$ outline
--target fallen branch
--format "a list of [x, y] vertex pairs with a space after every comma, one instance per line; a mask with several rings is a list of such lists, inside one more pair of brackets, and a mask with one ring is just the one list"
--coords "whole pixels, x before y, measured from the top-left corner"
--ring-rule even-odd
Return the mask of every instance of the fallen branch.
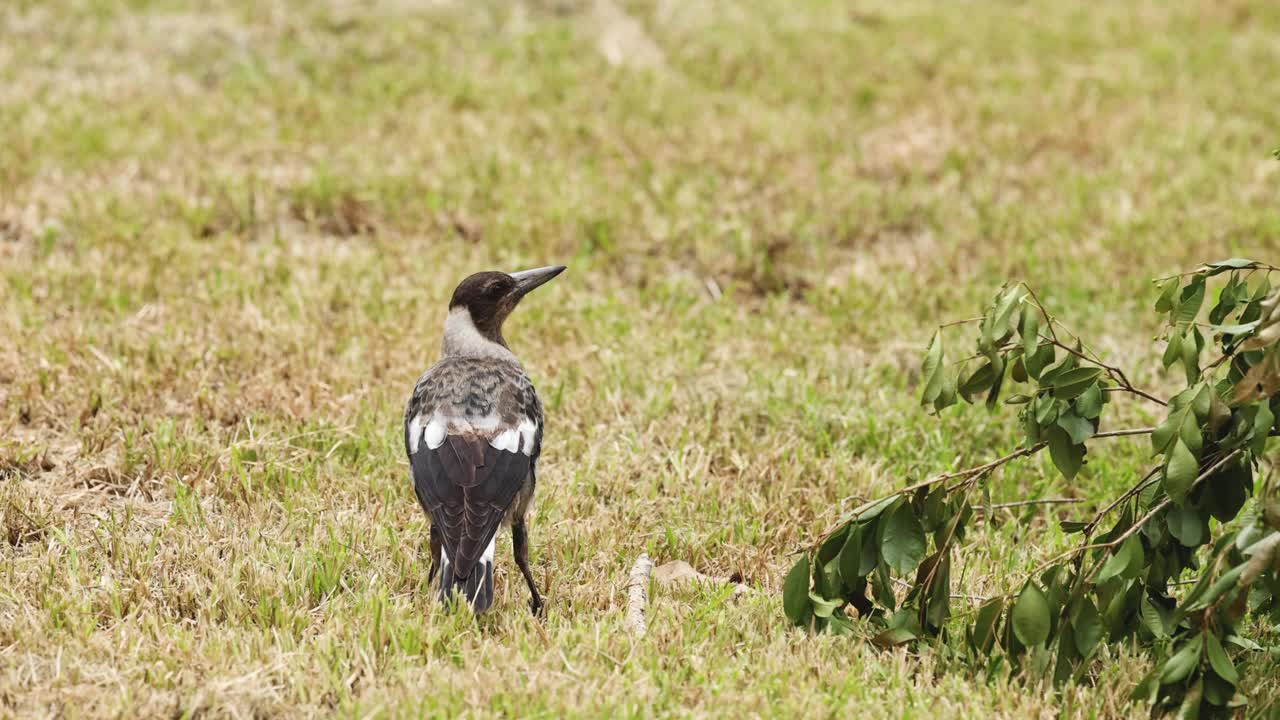
[[628, 603], [625, 621], [626, 629], [638, 637], [643, 637], [646, 633], [645, 611], [647, 602], [647, 588], [653, 564], [647, 554], [642, 553], [637, 559], [629, 574], [626, 587], [628, 596]]

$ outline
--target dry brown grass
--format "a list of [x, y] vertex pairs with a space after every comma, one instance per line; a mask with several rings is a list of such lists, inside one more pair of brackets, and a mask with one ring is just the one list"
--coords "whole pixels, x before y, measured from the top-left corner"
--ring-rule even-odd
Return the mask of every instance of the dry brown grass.
[[[1006, 419], [969, 411], [928, 421], [914, 405], [915, 351], [937, 320], [967, 316], [1006, 276], [1022, 277], [1140, 382], [1161, 385], [1143, 342], [1146, 279], [1217, 255], [1275, 256], [1279, 238], [1270, 150], [1278, 122], [1276, 12], [1268, 3], [1140, 2], [1078, 10], [1052, 3], [842, 5], [817, 3], [228, 3], [17, 1], [0, 11], [0, 591], [0, 712], [17, 716], [368, 715], [1129, 717], [1125, 696], [1147, 662], [1119, 648], [1099, 663], [1095, 683], [1054, 696], [1019, 678], [980, 679], [946, 670], [934, 654], [879, 653], [855, 638], [810, 638], [785, 626], [777, 592], [790, 555], [850, 502], [1018, 442]], [[551, 601], [546, 623], [531, 621], [508, 565], [500, 566], [497, 610], [481, 620], [440, 611], [426, 586], [425, 524], [407, 483], [398, 425], [408, 388], [435, 356], [445, 299], [467, 272], [564, 262], [571, 270], [519, 310], [508, 336], [534, 375], [550, 416], [540, 494], [532, 520], [534, 567]], [[1034, 509], [978, 533], [965, 553], [965, 593], [989, 593], [1064, 542]], [[761, 589], [745, 596], [698, 584], [654, 591], [648, 639], [636, 643], [620, 628], [626, 570], [640, 551]], [[1035, 463], [1009, 470], [995, 485], [1009, 497], [1071, 494], [1094, 502], [1128, 481], [1143, 450], [1121, 442], [1069, 489]], [[1276, 694], [1274, 662], [1249, 666], [1256, 713]], [[622, 12], [629, 24], [613, 36], [599, 29]], [[1120, 417], [1145, 424], [1151, 412], [1133, 406]]]

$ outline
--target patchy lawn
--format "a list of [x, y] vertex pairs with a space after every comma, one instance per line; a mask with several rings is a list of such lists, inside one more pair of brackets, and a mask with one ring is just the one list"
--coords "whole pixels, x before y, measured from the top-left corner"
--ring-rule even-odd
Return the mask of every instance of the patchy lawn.
[[[1127, 695], [1148, 664], [1113, 647], [1097, 666], [1096, 683], [1056, 697], [1018, 679], [949, 674], [934, 653], [877, 652], [861, 638], [807, 637], [784, 621], [779, 587], [796, 549], [816, 538], [851, 502], [1015, 448], [1020, 434], [1009, 416], [968, 409], [929, 419], [916, 406], [917, 356], [935, 323], [969, 316], [1009, 276], [1028, 280], [1061, 318], [1147, 387], [1173, 386], [1150, 351], [1149, 279], [1231, 254], [1280, 260], [1274, 148], [1280, 123], [1280, 6], [1268, 2], [962, 3], [355, 0], [198, 3], [173, 0], [11, 0], [0, 11], [0, 685], [0, 714], [45, 715], [641, 716], [1130, 717]], [[549, 598], [549, 618], [535, 623], [502, 535], [494, 612], [480, 619], [442, 611], [427, 586], [426, 523], [410, 488], [399, 423], [412, 382], [435, 359], [449, 292], [468, 272], [552, 264], [571, 269], [517, 310], [506, 335], [536, 380], [549, 417], [538, 496], [530, 517], [533, 567]], [[1145, 466], [1147, 447], [1124, 439], [1109, 445], [1069, 487], [1040, 458], [1005, 470], [993, 483], [1001, 498], [1081, 497], [1081, 506], [1012, 509], [967, 540], [956, 592], [980, 596], [1066, 545], [1049, 512], [1082, 517]], [[635, 642], [622, 627], [626, 573], [639, 552], [745, 582], [756, 593], [696, 584], [653, 587], [647, 639]], [[1261, 661], [1247, 669], [1254, 713], [1275, 712], [1278, 666]], [[1116, 418], [1149, 426], [1154, 410], [1126, 400]]]

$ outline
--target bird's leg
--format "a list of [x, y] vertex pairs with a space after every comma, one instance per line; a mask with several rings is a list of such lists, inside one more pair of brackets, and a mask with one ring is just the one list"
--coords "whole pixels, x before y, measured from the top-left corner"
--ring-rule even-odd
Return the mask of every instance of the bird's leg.
[[430, 541], [431, 563], [429, 572], [428, 585], [430, 585], [434, 580], [441, 567], [442, 538], [439, 530], [433, 523], [430, 529]]
[[513, 520], [512, 527], [513, 548], [515, 560], [525, 579], [531, 594], [530, 607], [533, 614], [540, 617], [543, 613], [544, 604], [535, 583], [528, 561], [528, 538], [527, 529], [524, 518]]

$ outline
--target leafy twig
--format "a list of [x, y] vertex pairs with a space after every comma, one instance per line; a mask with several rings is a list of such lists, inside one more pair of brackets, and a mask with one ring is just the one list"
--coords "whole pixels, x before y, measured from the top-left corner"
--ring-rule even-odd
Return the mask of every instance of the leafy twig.
[[[1206, 264], [1194, 270], [1184, 272], [1164, 277], [1153, 279], [1152, 283], [1159, 283], [1174, 279], [1196, 275], [1203, 273], [1212, 268]], [[1269, 272], [1280, 270], [1278, 267], [1266, 263], [1256, 262], [1233, 269], [1238, 270], [1263, 270]]]
[[1162, 468], [1158, 465], [1150, 471], [1138, 483], [1096, 514], [1094, 518], [1084, 529], [1084, 533], [1087, 537], [1095, 530], [1098, 524], [1106, 515], [1132, 497], [1138, 494], [1154, 481], [1156, 476]]
[[[1034, 454], [1047, 447], [1047, 442], [1040, 442], [1029, 447], [1021, 448], [985, 464], [963, 470], [941, 474], [908, 486], [877, 499], [872, 503], [877, 503], [914, 492], [924, 488], [955, 479], [962, 478], [968, 481], [982, 476], [1011, 461]], [[1155, 428], [1135, 428], [1096, 433], [1092, 438], [1105, 438], [1147, 435], [1153, 432]], [[856, 521], [862, 513], [854, 513], [842, 517], [839, 521], [822, 533], [821, 537], [825, 538], [845, 523]], [[821, 544], [821, 540], [807, 547], [810, 551]]]
[[1111, 378], [1120, 385], [1123, 390], [1139, 396], [1163, 406], [1167, 406], [1167, 402], [1133, 386], [1123, 371], [1119, 367], [1111, 365], [1094, 356], [1087, 355], [1053, 338], [1044, 338], [1069, 353], [1086, 361], [1096, 365], [1106, 371]]
[[[1149, 521], [1172, 503], [1171, 499], [1165, 498], [1137, 521], [1123, 533], [1117, 537], [1104, 543], [1098, 543], [1079, 546], [1052, 558], [1039, 566], [1031, 575], [1036, 575], [1054, 564], [1091, 550], [1112, 548], [1118, 546], [1142, 528]], [[1194, 480], [1188, 488], [1188, 493], [1209, 477], [1213, 475], [1224, 466], [1235, 460], [1244, 452], [1240, 448], [1233, 451], [1212, 465]]]

